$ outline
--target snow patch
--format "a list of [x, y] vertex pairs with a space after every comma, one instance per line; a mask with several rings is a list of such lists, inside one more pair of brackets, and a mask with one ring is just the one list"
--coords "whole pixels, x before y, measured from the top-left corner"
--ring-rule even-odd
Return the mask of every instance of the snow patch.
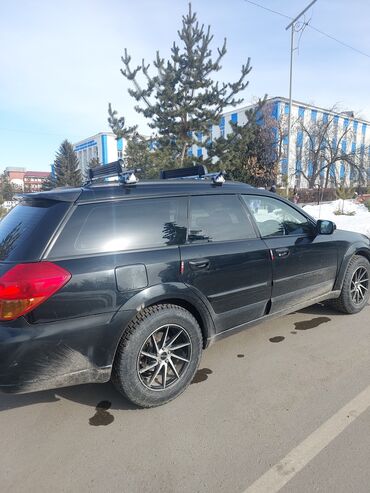
[[[338, 229], [356, 232], [364, 234], [370, 238], [370, 213], [365, 205], [356, 203], [354, 200], [337, 200], [335, 201], [318, 205], [306, 205], [302, 207], [305, 211], [316, 219], [325, 219], [333, 221], [337, 226]], [[337, 215], [333, 212], [343, 209], [345, 213], [355, 212], [355, 215], [350, 216], [348, 215]]]

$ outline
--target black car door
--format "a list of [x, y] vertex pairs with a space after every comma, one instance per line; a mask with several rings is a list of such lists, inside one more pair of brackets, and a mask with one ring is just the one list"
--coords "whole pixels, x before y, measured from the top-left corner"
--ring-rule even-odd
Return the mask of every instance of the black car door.
[[217, 195], [192, 196], [190, 200], [187, 244], [180, 247], [184, 270], [183, 275], [184, 282], [202, 296], [206, 297], [213, 310], [217, 330], [222, 331], [258, 318], [265, 314], [270, 299], [272, 273], [268, 247], [258, 236], [246, 209], [237, 195]]
[[243, 199], [246, 203], [255, 220], [260, 233], [271, 253], [273, 270], [273, 280], [271, 314], [283, 309], [329, 293], [333, 288], [337, 272], [338, 253], [336, 244], [330, 235], [316, 235], [314, 224], [302, 213], [296, 208], [277, 198], [259, 195], [242, 195]]

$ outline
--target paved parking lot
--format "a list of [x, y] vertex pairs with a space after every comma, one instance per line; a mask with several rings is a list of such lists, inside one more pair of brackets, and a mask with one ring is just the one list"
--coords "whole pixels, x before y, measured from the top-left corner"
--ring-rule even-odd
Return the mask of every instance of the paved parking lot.
[[84, 386], [19, 396], [0, 395], [0, 422], [2, 451], [0, 465], [0, 492], [58, 491], [155, 492], [275, 492], [365, 492], [370, 491], [370, 471], [368, 464], [370, 445], [370, 350], [370, 308], [355, 316], [339, 315], [324, 307], [316, 305], [297, 313], [255, 327], [217, 343], [205, 352], [196, 379], [184, 395], [166, 406], [150, 410], [136, 410], [116, 393], [110, 384]]

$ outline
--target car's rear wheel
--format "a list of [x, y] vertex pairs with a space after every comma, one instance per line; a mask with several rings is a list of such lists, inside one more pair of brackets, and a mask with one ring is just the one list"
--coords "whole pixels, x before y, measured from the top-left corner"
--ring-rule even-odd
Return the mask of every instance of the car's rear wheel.
[[368, 260], [361, 256], [353, 256], [348, 265], [343, 284], [341, 294], [339, 298], [331, 301], [330, 305], [334, 308], [344, 313], [351, 314], [361, 311], [368, 302], [370, 293], [369, 290], [370, 268], [370, 264]]
[[132, 402], [141, 407], [153, 407], [167, 403], [182, 393], [190, 383], [198, 367], [201, 355], [202, 345], [202, 335], [199, 325], [194, 317], [185, 309], [176, 305], [164, 304], [150, 307], [139, 313], [126, 329], [118, 348], [113, 368], [112, 379], [117, 389], [122, 393]]

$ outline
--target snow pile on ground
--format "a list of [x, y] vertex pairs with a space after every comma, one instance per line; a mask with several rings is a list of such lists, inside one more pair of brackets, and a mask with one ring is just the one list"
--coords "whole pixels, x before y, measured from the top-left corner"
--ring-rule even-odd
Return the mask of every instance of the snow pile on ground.
[[[316, 219], [325, 219], [333, 221], [337, 226], [338, 229], [340, 229], [362, 233], [370, 237], [370, 212], [363, 204], [359, 204], [352, 200], [338, 200], [318, 205], [303, 205], [304, 210]], [[337, 215], [333, 213], [338, 210], [342, 211], [342, 207], [345, 213], [355, 212], [354, 215]]]

